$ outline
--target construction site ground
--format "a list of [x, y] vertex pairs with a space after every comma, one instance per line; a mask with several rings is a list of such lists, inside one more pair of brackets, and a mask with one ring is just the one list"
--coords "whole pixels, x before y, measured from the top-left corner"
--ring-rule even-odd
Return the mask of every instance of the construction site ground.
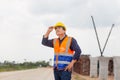
[[[35, 69], [24, 70], [16, 71], [4, 72], [0, 72], [0, 80], [54, 80], [53, 71], [53, 69], [51, 68], [39, 68]], [[88, 76], [83, 76], [78, 74], [74, 72], [72, 74], [72, 80], [98, 80], [98, 78], [91, 78]], [[108, 80], [113, 80], [113, 76], [109, 76]]]

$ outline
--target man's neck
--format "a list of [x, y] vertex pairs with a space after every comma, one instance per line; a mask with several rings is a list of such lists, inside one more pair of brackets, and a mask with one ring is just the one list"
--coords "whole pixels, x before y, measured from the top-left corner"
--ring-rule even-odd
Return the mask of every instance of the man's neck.
[[65, 34], [59, 36], [60, 40], [62, 40], [65, 36]]

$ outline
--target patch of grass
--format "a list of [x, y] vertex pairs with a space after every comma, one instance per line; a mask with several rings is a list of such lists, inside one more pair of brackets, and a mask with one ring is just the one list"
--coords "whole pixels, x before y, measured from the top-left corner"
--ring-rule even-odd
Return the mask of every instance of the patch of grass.
[[45, 67], [50, 66], [49, 63], [49, 62], [44, 61], [30, 62], [19, 63], [15, 63], [15, 61], [11, 62], [7, 61], [3, 61], [5, 62], [3, 63], [0, 62], [0, 72], [9, 71], [21, 70], [32, 69], [40, 67]]
[[0, 66], [0, 72], [10, 71], [23, 70], [36, 68], [38, 67], [34, 67], [32, 66], [33, 67], [20, 66], [15, 65], [17, 66], [12, 66], [6, 65], [8, 66]]
[[82, 78], [77, 75], [75, 76], [75, 80], [87, 80], [83, 78]]

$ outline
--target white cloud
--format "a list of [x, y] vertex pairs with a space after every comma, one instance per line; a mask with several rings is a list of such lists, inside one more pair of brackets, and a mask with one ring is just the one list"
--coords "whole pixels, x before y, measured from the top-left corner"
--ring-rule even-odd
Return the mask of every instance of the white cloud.
[[[45, 47], [41, 44], [41, 40], [43, 35], [46, 31], [48, 27], [49, 26], [54, 25], [57, 21], [61, 21], [64, 22], [67, 27], [67, 31], [68, 35], [70, 35], [76, 38], [84, 54], [90, 54], [93, 56], [100, 56], [99, 51], [95, 35], [93, 28], [92, 21], [90, 16], [93, 15], [95, 20], [95, 21], [98, 31], [100, 37], [100, 41], [103, 47], [105, 41], [108, 34], [108, 32], [112, 24], [115, 23], [115, 28], [114, 28], [109, 40], [106, 48], [105, 53], [106, 56], [110, 56], [119, 55], [120, 50], [119, 49], [120, 34], [119, 36], [120, 28], [120, 15], [119, 17], [120, 11], [120, 1], [118, 0], [110, 0], [112, 1], [106, 0], [98, 1], [94, 0], [90, 1], [91, 0], [81, 0], [77, 1], [73, 0], [69, 1], [69, 0], [21, 0], [0, 0], [0, 50], [1, 56], [0, 61], [6, 60], [10, 60], [23, 61], [26, 59], [30, 61], [43, 60], [41, 59], [48, 60], [50, 59], [48, 58], [53, 58], [53, 49]], [[50, 38], [56, 37], [55, 32], [51, 32]]]

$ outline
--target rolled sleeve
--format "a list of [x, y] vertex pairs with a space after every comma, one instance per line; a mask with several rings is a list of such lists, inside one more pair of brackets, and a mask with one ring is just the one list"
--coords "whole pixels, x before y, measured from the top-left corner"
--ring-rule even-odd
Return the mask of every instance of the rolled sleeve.
[[48, 36], [47, 38], [44, 38], [44, 35], [42, 39], [42, 44], [45, 46], [52, 47], [53, 49], [53, 39], [48, 40]]

